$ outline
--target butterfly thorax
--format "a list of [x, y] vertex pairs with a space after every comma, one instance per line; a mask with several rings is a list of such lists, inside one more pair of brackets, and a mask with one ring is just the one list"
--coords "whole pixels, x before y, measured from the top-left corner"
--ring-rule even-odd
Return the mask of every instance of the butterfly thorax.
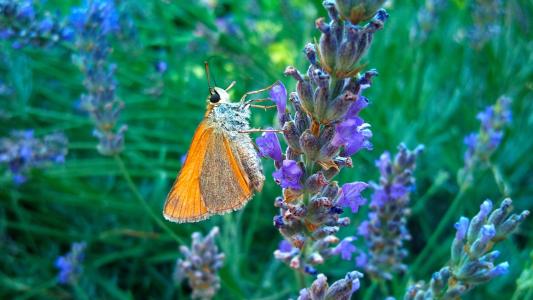
[[225, 130], [229, 132], [236, 132], [250, 129], [249, 128], [250, 109], [246, 107], [239, 103], [220, 103], [216, 104], [209, 104], [213, 106], [209, 109], [206, 116], [208, 121], [214, 123], [219, 127], [221, 127]]

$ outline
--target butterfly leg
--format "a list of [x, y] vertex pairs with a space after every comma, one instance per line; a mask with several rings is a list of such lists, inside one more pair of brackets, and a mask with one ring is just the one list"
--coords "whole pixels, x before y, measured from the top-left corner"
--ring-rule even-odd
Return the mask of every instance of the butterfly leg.
[[264, 92], [271, 89], [273, 86], [277, 84], [277, 82], [276, 82], [271, 85], [265, 88], [254, 91], [250, 91], [246, 93], [241, 97], [240, 102], [243, 103], [247, 96]]
[[268, 109], [272, 109], [278, 107], [275, 105], [266, 106], [264, 105], [250, 105], [250, 107], [259, 108], [264, 109], [266, 111]]
[[267, 132], [282, 133], [283, 131], [284, 130], [276, 129], [251, 129], [247, 130], [242, 130], [237, 132], [242, 133], [260, 133]]

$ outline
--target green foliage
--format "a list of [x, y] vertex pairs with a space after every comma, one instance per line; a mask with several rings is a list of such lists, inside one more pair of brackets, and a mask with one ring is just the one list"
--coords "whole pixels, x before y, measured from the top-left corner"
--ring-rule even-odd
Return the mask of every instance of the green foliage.
[[[111, 59], [117, 64], [118, 96], [126, 104], [120, 122], [128, 125], [124, 150], [119, 158], [99, 156], [90, 120], [74, 106], [83, 92], [82, 75], [71, 62], [71, 49], [67, 43], [43, 49], [32, 48], [12, 49], [9, 43], [1, 43], [0, 80], [12, 87], [12, 94], [0, 97], [0, 136], [7, 136], [10, 130], [34, 128], [37, 136], [63, 130], [70, 140], [66, 164], [32, 172], [27, 183], [17, 187], [2, 168], [0, 175], [0, 298], [73, 299], [181, 299], [189, 293], [188, 287], [175, 285], [172, 275], [180, 244], [189, 244], [191, 231], [207, 233], [214, 225], [221, 227], [219, 244], [227, 259], [221, 273], [222, 287], [218, 299], [283, 299], [296, 296], [300, 288], [292, 271], [272, 257], [281, 237], [272, 225], [273, 202], [280, 189], [271, 180], [272, 164], [265, 161], [266, 187], [241, 211], [192, 224], [173, 224], [164, 220], [160, 212], [167, 193], [180, 167], [180, 157], [185, 154], [195, 128], [204, 115], [207, 87], [202, 61], [209, 59], [218, 84], [225, 87], [233, 80], [238, 81], [232, 95], [235, 100], [246, 91], [262, 88], [281, 78], [290, 91], [296, 82], [282, 76], [287, 64], [302, 69], [306, 64], [300, 49], [318, 36], [313, 20], [326, 14], [319, 1], [248, 1], [226, 0], [212, 10], [194, 1], [124, 1], [121, 8], [132, 19], [136, 29], [136, 35], [115, 39]], [[424, 143], [426, 151], [420, 158], [416, 174], [417, 188], [412, 198], [413, 210], [409, 225], [413, 238], [407, 263], [412, 263], [425, 246], [432, 248], [431, 256], [405, 277], [391, 282], [389, 291], [400, 299], [408, 280], [426, 279], [446, 262], [454, 232], [452, 223], [445, 224], [446, 232], [434, 245], [425, 244], [458, 192], [455, 174], [463, 165], [463, 136], [479, 127], [475, 114], [503, 94], [513, 97], [513, 121], [492, 161], [493, 168], [479, 170], [475, 175], [475, 186], [466, 192], [452, 219], [475, 214], [486, 197], [498, 202], [504, 197], [495, 179], [495, 173], [507, 185], [517, 210], [532, 209], [533, 121], [533, 22], [533, 2], [513, 0], [506, 2], [502, 31], [481, 48], [472, 48], [467, 39], [456, 41], [457, 32], [473, 25], [467, 6], [458, 1], [441, 12], [426, 40], [410, 40], [410, 30], [415, 24], [420, 1], [396, 1], [388, 10], [391, 16], [384, 30], [377, 33], [364, 67], [378, 69], [379, 75], [365, 94], [372, 102], [362, 115], [372, 125], [374, 150], [354, 156], [354, 167], [338, 178], [341, 182], [378, 180], [374, 162], [384, 150], [393, 150], [402, 141], [411, 147]], [[528, 299], [532, 292], [530, 251], [533, 245], [531, 217], [515, 237], [502, 243], [502, 257], [509, 258], [511, 273], [469, 294], [468, 299]], [[69, 250], [71, 242], [86, 241], [88, 246], [82, 279], [75, 287], [59, 286], [56, 281], [55, 259]], [[319, 271], [336, 280], [355, 267], [353, 263], [338, 260], [324, 266]], [[149, 93], [155, 84], [153, 66], [159, 59], [168, 63], [160, 96]], [[253, 127], [263, 127], [275, 124], [275, 113], [256, 110], [252, 118]], [[380, 292], [364, 277], [355, 298], [375, 299]], [[79, 1], [47, 1], [43, 7], [66, 14]], [[221, 16], [230, 16], [237, 34], [225, 31], [215, 19]], [[357, 213], [343, 235], [353, 234], [366, 212]]]

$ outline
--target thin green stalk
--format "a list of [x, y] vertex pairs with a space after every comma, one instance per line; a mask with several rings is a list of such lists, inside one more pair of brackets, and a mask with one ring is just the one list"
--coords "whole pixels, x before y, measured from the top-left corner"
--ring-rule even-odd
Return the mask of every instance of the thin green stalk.
[[462, 204], [461, 200], [469, 186], [469, 184], [463, 182], [459, 191], [455, 198], [452, 201], [452, 203], [439, 223], [437, 227], [433, 233], [430, 237], [423, 250], [417, 257], [414, 263], [411, 265], [410, 272], [411, 273], [419, 269], [421, 263], [426, 261], [427, 257], [433, 250], [436, 243], [438, 239], [443, 232], [449, 225], [453, 218], [457, 216], [457, 213], [460, 209]]
[[306, 283], [305, 274], [297, 270], [294, 270], [294, 272], [296, 279], [298, 283], [299, 289], [303, 289], [307, 287]]
[[134, 183], [122, 159], [119, 155], [114, 155], [115, 159], [120, 170], [125, 179], [127, 184], [134, 196], [143, 208], [154, 221], [160, 227], [165, 231], [176, 241], [180, 244], [185, 244], [183, 240], [172, 231], [151, 208], [146, 202]]
[[490, 168], [493, 175], [495, 181], [500, 192], [504, 197], [508, 197], [510, 193], [510, 189], [508, 185], [505, 181], [502, 174], [500, 169], [495, 165], [490, 162], [488, 164]]
[[369, 300], [374, 299], [373, 296], [375, 290], [378, 286], [378, 283], [374, 280], [373, 280], [371, 285], [367, 290], [365, 293], [365, 298], [364, 296], [363, 300]]
[[387, 297], [389, 296], [389, 292], [387, 284], [384, 280], [379, 280], [379, 287], [383, 297]]

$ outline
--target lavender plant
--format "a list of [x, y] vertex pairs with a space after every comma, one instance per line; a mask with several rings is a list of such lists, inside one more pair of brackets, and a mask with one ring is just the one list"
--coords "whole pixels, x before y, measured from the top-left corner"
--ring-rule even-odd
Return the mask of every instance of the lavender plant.
[[[276, 170], [272, 176], [283, 189], [283, 196], [276, 199], [274, 205], [280, 209], [280, 214], [274, 217], [274, 225], [289, 243], [274, 252], [274, 256], [300, 272], [317, 275], [316, 265], [322, 264], [329, 257], [337, 255], [349, 260], [355, 250], [351, 242], [354, 238], [349, 236], [341, 242], [336, 235], [340, 228], [350, 224], [350, 218], [340, 216], [347, 207], [354, 213], [366, 202], [360, 193], [369, 186], [363, 182], [347, 183], [341, 186], [333, 180], [343, 167], [352, 167], [351, 156], [361, 150], [372, 148], [370, 126], [358, 115], [368, 104], [368, 100], [360, 93], [371, 85], [371, 79], [378, 74], [373, 69], [360, 75], [361, 67], [359, 62], [370, 46], [374, 33], [382, 27], [388, 15], [384, 10], [376, 10], [383, 1], [364, 1], [359, 4], [345, 2], [337, 3], [339, 11], [334, 1], [323, 1], [331, 20], [328, 24], [322, 17], [316, 21], [316, 26], [322, 33], [318, 44], [308, 44], [304, 51], [310, 64], [306, 74], [301, 74], [295, 67], [288, 67], [284, 73], [297, 79], [296, 91], [288, 96], [294, 110], [293, 115], [286, 111], [287, 92], [281, 84], [272, 89], [271, 96], [278, 108], [278, 118], [283, 127], [283, 135], [288, 146], [283, 154], [276, 134], [266, 133], [256, 141], [261, 154], [274, 159]], [[357, 24], [373, 15], [373, 19], [363, 26]]]
[[[459, 187], [459, 191], [451, 203], [447, 211], [433, 232], [426, 245], [434, 245], [446, 227], [454, 218], [453, 212], [457, 211], [462, 204], [462, 198], [468, 189], [472, 186], [474, 178], [473, 174], [476, 169], [481, 166], [491, 166], [497, 184], [504, 195], [508, 195], [508, 188], [502, 180], [498, 169], [490, 163], [490, 158], [502, 141], [504, 128], [511, 120], [512, 115], [510, 107], [511, 99], [503, 96], [498, 99], [495, 105], [489, 106], [483, 112], [478, 113], [477, 117], [481, 122], [480, 130], [476, 133], [472, 133], [466, 136], [464, 140], [467, 147], [464, 157], [465, 164], [463, 168], [458, 171], [457, 178]], [[412, 266], [413, 269], [417, 269], [433, 250], [426, 246], [416, 259]]]
[[58, 257], [55, 262], [55, 267], [59, 270], [58, 277], [58, 282], [61, 284], [75, 284], [79, 279], [83, 272], [83, 268], [82, 264], [85, 256], [85, 252], [87, 245], [85, 242], [81, 242], [77, 243], [73, 243], [70, 251], [66, 255]]
[[120, 113], [125, 104], [116, 97], [116, 81], [115, 77], [116, 65], [109, 63], [109, 56], [112, 50], [110, 43], [110, 37], [120, 31], [119, 16], [113, 1], [107, 0], [90, 0], [82, 7], [75, 9], [71, 16], [71, 22], [75, 31], [77, 52], [73, 59], [85, 76], [84, 85], [87, 92], [81, 96], [81, 107], [88, 112], [95, 126], [93, 135], [100, 140], [97, 149], [102, 155], [113, 155], [121, 152], [124, 145], [124, 134], [127, 129], [127, 125], [122, 125], [117, 128], [117, 122]]
[[207, 236], [203, 237], [199, 232], [192, 233], [192, 243], [191, 247], [181, 246], [180, 250], [184, 256], [184, 259], [178, 259], [176, 263], [176, 267], [174, 275], [176, 282], [181, 282], [186, 277], [190, 286], [193, 291], [192, 294], [192, 299], [204, 299], [202, 300], [212, 299], [220, 288], [220, 280], [217, 273], [222, 266], [224, 261], [224, 254], [219, 252], [218, 248], [215, 243], [215, 238], [219, 232], [218, 227], [214, 227]]
[[5, 165], [10, 172], [14, 183], [18, 185], [26, 182], [30, 170], [34, 168], [42, 168], [54, 163], [59, 164], [64, 162], [68, 151], [67, 149], [68, 139], [61, 133], [56, 133], [44, 136], [42, 139], [35, 138], [33, 130], [12, 131], [9, 137], [0, 138], [0, 164]]
[[509, 262], [494, 263], [500, 254], [497, 250], [492, 250], [497, 243], [509, 237], [525, 219], [529, 215], [529, 211], [524, 211], [519, 214], [512, 214], [512, 200], [508, 198], [503, 200], [499, 208], [492, 211], [492, 204], [490, 200], [483, 202], [477, 215], [473, 217], [471, 221], [465, 217], [461, 217], [455, 225], [456, 235], [451, 247], [451, 253], [450, 262], [445, 267], [434, 273], [429, 284], [419, 282], [409, 287], [405, 295], [405, 300], [432, 299], [457, 299], [480, 284], [486, 283], [497, 277], [507, 274], [509, 266]]
[[356, 263], [361, 267], [373, 278], [379, 280], [391, 280], [394, 274], [404, 274], [407, 270], [407, 266], [403, 262], [408, 253], [403, 244], [411, 239], [407, 226], [407, 219], [410, 214], [409, 202], [411, 193], [415, 185], [414, 172], [416, 159], [423, 150], [423, 146], [418, 146], [414, 151], [410, 151], [402, 143], [398, 148], [398, 152], [392, 160], [389, 152], [384, 152], [376, 163], [380, 173], [379, 183], [371, 183], [371, 187], [374, 191], [367, 220], [361, 223], [357, 231], [365, 240], [369, 253], [361, 252]]
[[69, 41], [73, 35], [72, 29], [55, 14], [40, 11], [38, 5], [38, 1], [28, 0], [0, 0], [0, 39], [10, 41], [13, 48], [21, 48], [30, 45], [41, 47], [49, 46], [62, 41]]

